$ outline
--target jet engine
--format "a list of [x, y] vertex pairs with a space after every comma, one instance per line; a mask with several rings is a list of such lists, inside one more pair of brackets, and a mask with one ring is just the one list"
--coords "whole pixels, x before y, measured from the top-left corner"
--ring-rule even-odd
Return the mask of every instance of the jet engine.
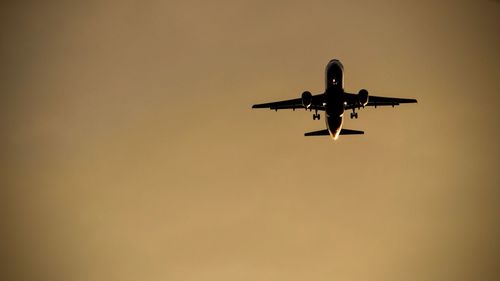
[[363, 107], [368, 104], [369, 98], [369, 94], [367, 90], [365, 89], [363, 89], [358, 92], [358, 102], [361, 107]]
[[311, 106], [312, 102], [312, 94], [308, 91], [306, 91], [302, 93], [302, 98], [301, 96], [303, 106], [306, 108], [309, 108]]

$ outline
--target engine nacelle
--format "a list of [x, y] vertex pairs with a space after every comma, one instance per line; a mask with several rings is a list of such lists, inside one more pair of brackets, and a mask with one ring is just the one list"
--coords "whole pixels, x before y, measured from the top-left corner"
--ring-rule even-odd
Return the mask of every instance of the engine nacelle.
[[304, 91], [306, 92], [303, 92], [301, 97], [303, 106], [306, 108], [309, 108], [312, 104], [312, 94], [308, 91]]
[[363, 89], [358, 92], [358, 102], [360, 106], [364, 107], [368, 103], [369, 99], [369, 94], [367, 90], [365, 89]]

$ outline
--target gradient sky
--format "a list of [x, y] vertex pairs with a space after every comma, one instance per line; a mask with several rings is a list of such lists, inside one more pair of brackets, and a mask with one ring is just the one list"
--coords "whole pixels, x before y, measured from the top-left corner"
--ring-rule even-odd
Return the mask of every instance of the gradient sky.
[[[499, 173], [500, 113], [500, 3], [493, 1], [233, 1], [13, 1], [0, 3], [0, 204], [0, 280], [170, 280], [174, 281], [295, 280], [500, 280], [500, 177]], [[298, 97], [304, 89], [319, 94], [324, 88], [324, 67], [331, 58], [339, 58], [345, 66], [345, 90], [355, 92], [364, 87], [374, 95], [417, 98], [420, 103], [406, 106], [360, 110], [359, 120], [345, 120], [346, 128], [364, 130], [364, 136], [342, 136], [335, 143], [329, 138], [305, 138], [302, 133], [325, 128], [324, 120], [314, 122], [310, 112], [251, 110], [251, 104]]]

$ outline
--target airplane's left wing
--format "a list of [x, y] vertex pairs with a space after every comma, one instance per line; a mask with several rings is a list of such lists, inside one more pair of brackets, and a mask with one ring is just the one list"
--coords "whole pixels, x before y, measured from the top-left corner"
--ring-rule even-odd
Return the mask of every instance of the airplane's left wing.
[[[251, 108], [268, 108], [272, 110], [292, 109], [294, 110], [300, 108], [304, 108], [301, 97], [296, 99], [293, 99], [281, 101], [267, 103], [259, 104], [254, 104]], [[323, 103], [324, 96], [321, 94], [312, 97], [311, 105], [307, 109], [316, 110], [325, 110]]]

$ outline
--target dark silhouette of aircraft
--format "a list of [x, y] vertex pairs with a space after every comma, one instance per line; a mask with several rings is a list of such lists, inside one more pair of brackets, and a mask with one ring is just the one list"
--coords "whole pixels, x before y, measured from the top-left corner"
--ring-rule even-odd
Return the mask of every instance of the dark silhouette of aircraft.
[[403, 103], [417, 103], [416, 99], [395, 98], [387, 97], [369, 96], [367, 89], [362, 89], [356, 94], [348, 93], [344, 91], [344, 70], [343, 66], [339, 60], [333, 59], [327, 64], [325, 74], [325, 89], [324, 93], [313, 95], [308, 91], [303, 92], [301, 98], [275, 102], [253, 105], [252, 108], [268, 108], [272, 110], [292, 109], [303, 108], [310, 111], [314, 110], [313, 120], [319, 120], [320, 118], [318, 111], [325, 111], [327, 129], [305, 133], [304, 136], [322, 136], [329, 135], [335, 140], [341, 135], [365, 134], [363, 131], [344, 129], [342, 128], [344, 111], [351, 110], [350, 118], [358, 118], [358, 114], [355, 110], [369, 106], [390, 106], [394, 107]]

